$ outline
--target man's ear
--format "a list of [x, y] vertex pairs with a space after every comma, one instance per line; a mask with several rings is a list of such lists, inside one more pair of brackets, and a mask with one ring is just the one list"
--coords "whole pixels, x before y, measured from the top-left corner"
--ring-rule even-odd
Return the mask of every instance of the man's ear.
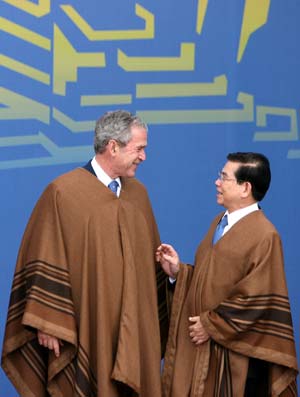
[[243, 190], [242, 191], [242, 197], [245, 198], [252, 196], [252, 186], [250, 182], [248, 181], [246, 181], [242, 183]]
[[112, 156], [116, 156], [115, 155], [117, 152], [119, 148], [119, 146], [116, 140], [112, 139], [108, 142], [107, 147], [109, 151]]

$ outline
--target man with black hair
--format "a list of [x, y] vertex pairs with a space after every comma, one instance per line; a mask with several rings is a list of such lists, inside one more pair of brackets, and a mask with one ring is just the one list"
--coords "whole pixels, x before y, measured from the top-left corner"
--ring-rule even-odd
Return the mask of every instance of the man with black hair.
[[194, 267], [180, 263], [178, 255], [172, 246], [163, 243], [157, 250], [157, 258], [161, 263], [164, 270], [176, 283], [173, 299], [170, 327], [163, 377], [163, 397], [238, 397], [297, 396], [296, 377], [298, 373], [291, 315], [284, 270], [282, 247], [279, 234], [260, 208], [258, 202], [262, 200], [269, 187], [271, 176], [269, 161], [264, 155], [257, 153], [239, 153], [230, 153], [225, 164], [215, 183], [217, 190], [217, 202], [227, 210], [214, 219], [206, 236], [199, 246], [196, 254]]

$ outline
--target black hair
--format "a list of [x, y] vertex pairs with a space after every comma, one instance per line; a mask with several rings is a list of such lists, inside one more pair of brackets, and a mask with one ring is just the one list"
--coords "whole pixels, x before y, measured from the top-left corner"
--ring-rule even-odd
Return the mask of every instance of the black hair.
[[235, 153], [230, 153], [227, 155], [227, 159], [232, 162], [236, 162], [241, 163], [240, 167], [235, 171], [235, 176], [238, 183], [248, 182], [251, 183], [252, 188], [252, 192], [253, 198], [257, 201], [261, 201], [264, 197], [270, 185], [271, 179], [271, 174], [270, 165], [269, 161], [266, 156], [260, 153], [248, 152], [237, 152]]

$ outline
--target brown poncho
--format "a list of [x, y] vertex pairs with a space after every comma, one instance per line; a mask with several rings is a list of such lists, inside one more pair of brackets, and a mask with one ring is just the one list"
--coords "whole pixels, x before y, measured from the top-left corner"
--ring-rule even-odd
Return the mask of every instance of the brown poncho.
[[[144, 186], [133, 178], [122, 180], [122, 191], [119, 199], [93, 175], [83, 168], [79, 168], [60, 177], [49, 185], [37, 203], [26, 229], [20, 249], [13, 283], [3, 348], [2, 367], [22, 397], [42, 397], [50, 395], [59, 397], [90, 396], [108, 397], [125, 396], [157, 397], [161, 396], [160, 373], [160, 361], [161, 357], [157, 291], [157, 279], [160, 295], [160, 315], [165, 325], [163, 288], [164, 277], [154, 261], [154, 252], [159, 243], [159, 236], [148, 197]], [[63, 340], [60, 358], [55, 358], [54, 353], [40, 346], [37, 341], [36, 328]]]
[[[292, 323], [284, 271], [281, 241], [273, 225], [269, 222], [261, 211], [255, 211], [240, 220], [212, 247], [212, 239], [215, 228], [221, 216], [215, 219], [206, 237], [197, 250], [195, 262], [195, 268], [183, 265], [179, 273], [173, 301], [169, 337], [167, 348], [163, 378], [163, 397], [243, 397], [250, 357], [267, 361], [269, 396], [297, 396], [296, 386], [297, 366]], [[192, 343], [188, 332], [189, 316], [199, 316], [211, 339], [198, 347]]]

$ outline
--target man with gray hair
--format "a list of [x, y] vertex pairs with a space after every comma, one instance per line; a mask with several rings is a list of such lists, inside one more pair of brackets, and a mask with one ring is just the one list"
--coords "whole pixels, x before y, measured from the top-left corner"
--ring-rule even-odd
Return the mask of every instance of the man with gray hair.
[[140, 118], [123, 110], [105, 113], [96, 123], [94, 143], [95, 156], [87, 165], [62, 175], [50, 183], [36, 204], [24, 234], [18, 257], [10, 302], [1, 365], [22, 397], [64, 396], [97, 396], [122, 397], [126, 396], [157, 397], [161, 396], [160, 375], [161, 342], [164, 346], [167, 324], [165, 292], [165, 276], [155, 261], [155, 249], [160, 244], [158, 231], [146, 189], [134, 176], [137, 168], [146, 158], [147, 128]]

